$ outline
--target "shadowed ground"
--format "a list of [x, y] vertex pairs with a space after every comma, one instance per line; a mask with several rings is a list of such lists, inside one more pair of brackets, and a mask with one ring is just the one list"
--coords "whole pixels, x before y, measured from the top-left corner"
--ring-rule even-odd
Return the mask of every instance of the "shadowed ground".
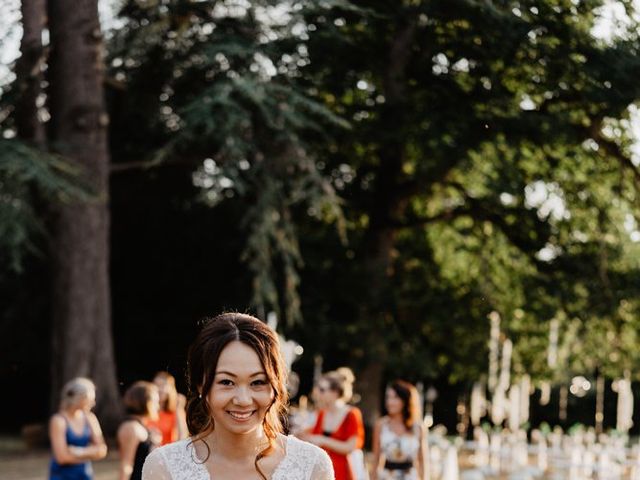
[[[48, 449], [28, 449], [20, 437], [0, 437], [0, 480], [46, 480], [48, 475], [48, 466], [50, 459], [50, 453]], [[94, 462], [95, 480], [116, 480], [118, 472], [118, 455], [115, 447], [110, 446], [108, 455], [105, 460]]]

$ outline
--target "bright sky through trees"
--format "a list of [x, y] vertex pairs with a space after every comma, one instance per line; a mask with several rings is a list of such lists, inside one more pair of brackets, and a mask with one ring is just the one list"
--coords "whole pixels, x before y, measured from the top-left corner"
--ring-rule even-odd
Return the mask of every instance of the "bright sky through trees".
[[[19, 43], [21, 35], [20, 18], [20, 0], [0, 0], [0, 94], [3, 84], [13, 79], [10, 66], [19, 54]], [[609, 0], [601, 10], [600, 17], [592, 31], [593, 36], [603, 41], [608, 42], [617, 37], [623, 37], [630, 22], [622, 2]], [[539, 209], [539, 214], [543, 216], [551, 215], [555, 218], [563, 218], [571, 214], [566, 210], [562, 196], [562, 190], [556, 185], [546, 185], [542, 182], [537, 182], [528, 187], [527, 198], [528, 204]], [[100, 0], [99, 5], [102, 22], [105, 30], [114, 27], [114, 13], [119, 0]], [[628, 127], [632, 130], [634, 138], [640, 139], [640, 110], [635, 106], [629, 107], [631, 121]], [[634, 242], [640, 241], [640, 232], [637, 225], [627, 221], [625, 227]], [[640, 165], [640, 142], [636, 142], [633, 148], [633, 155], [632, 160], [636, 165]], [[635, 10], [634, 16], [640, 17], [640, 0], [634, 0]], [[553, 257], [549, 252], [541, 252], [541, 256], [549, 259]], [[362, 79], [358, 84], [358, 88], [366, 88], [366, 82]], [[528, 102], [524, 98], [521, 108], [527, 109]], [[518, 11], [514, 8], [514, 15], [518, 15]], [[275, 15], [279, 12], [271, 12], [271, 16]], [[278, 14], [285, 15], [284, 11]], [[579, 0], [573, 1], [578, 4]]]

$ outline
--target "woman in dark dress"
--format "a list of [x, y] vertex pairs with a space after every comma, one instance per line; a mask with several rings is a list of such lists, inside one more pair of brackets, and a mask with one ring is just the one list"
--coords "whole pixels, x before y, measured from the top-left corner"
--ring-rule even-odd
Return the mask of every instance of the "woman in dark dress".
[[147, 456], [153, 449], [161, 443], [161, 433], [151, 426], [157, 421], [160, 406], [158, 389], [153, 383], [144, 381], [137, 381], [126, 392], [124, 398], [125, 406], [129, 415], [128, 419], [120, 425], [117, 435], [120, 453], [120, 471], [119, 480], [140, 480], [142, 476], [142, 467]]

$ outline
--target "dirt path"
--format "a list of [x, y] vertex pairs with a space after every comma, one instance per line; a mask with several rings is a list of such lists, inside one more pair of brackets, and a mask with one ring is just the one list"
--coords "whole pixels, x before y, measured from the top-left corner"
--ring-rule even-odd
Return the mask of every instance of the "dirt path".
[[[47, 449], [35, 450], [27, 450], [20, 438], [8, 437], [1, 437], [0, 442], [0, 480], [46, 480], [48, 476], [48, 467], [50, 459], [50, 453]], [[106, 459], [93, 463], [95, 474], [95, 480], [116, 480], [118, 475], [118, 454], [112, 447]]]

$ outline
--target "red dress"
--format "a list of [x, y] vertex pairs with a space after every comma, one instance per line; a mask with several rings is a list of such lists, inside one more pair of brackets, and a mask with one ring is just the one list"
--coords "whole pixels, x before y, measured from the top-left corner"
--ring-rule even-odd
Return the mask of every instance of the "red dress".
[[[364, 428], [361, 411], [357, 408], [353, 406], [346, 415], [339, 427], [328, 436], [339, 441], [346, 441], [355, 436], [357, 437], [356, 448], [361, 449], [364, 443]], [[347, 455], [337, 453], [327, 448], [325, 448], [333, 464], [335, 475], [335, 480], [354, 480], [355, 476], [352, 465], [350, 463]], [[312, 431], [313, 434], [324, 435], [323, 423], [325, 412], [320, 410], [314, 427]]]
[[160, 410], [158, 419], [154, 422], [150, 422], [150, 426], [157, 428], [162, 433], [162, 445], [165, 445], [174, 441], [177, 440], [177, 420], [176, 413], [162, 410]]

